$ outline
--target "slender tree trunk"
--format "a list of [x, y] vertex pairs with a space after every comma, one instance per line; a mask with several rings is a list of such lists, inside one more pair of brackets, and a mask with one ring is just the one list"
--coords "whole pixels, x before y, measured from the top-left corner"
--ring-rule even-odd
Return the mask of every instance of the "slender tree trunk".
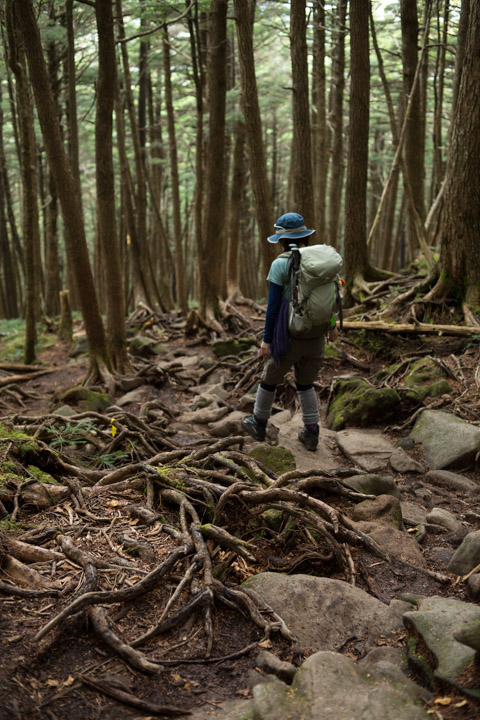
[[180, 192], [178, 170], [177, 143], [176, 139], [171, 77], [170, 52], [168, 30], [165, 27], [163, 40], [164, 77], [165, 91], [165, 102], [167, 114], [167, 122], [169, 142], [171, 189], [171, 194], [173, 210], [173, 219], [175, 243], [175, 271], [177, 300], [183, 315], [187, 314], [188, 309], [185, 282], [185, 268], [182, 241], [180, 198]]
[[324, 0], [315, 0], [313, 6], [314, 40], [312, 84], [312, 113], [313, 175], [316, 227], [316, 242], [323, 244], [326, 239], [326, 193], [327, 171], [327, 153], [326, 138], [327, 134], [326, 121], [326, 82], [325, 59], [325, 24], [326, 18]]
[[331, 171], [330, 178], [328, 215], [328, 243], [335, 247], [338, 243], [338, 233], [339, 229], [342, 186], [344, 168], [343, 151], [343, 100], [345, 81], [344, 77], [345, 67], [345, 24], [347, 4], [347, 0], [339, 0], [337, 7], [335, 37], [332, 61], [332, 67], [331, 90], [329, 122], [331, 129], [330, 164]]
[[124, 371], [127, 363], [124, 295], [116, 225], [114, 173], [112, 139], [116, 68], [114, 25], [111, 0], [97, 0], [95, 5], [97, 22], [99, 65], [97, 84], [97, 107], [95, 129], [96, 181], [97, 197], [97, 218], [104, 280], [107, 318], [107, 337], [109, 354], [114, 368], [120, 372]]
[[370, 86], [368, 11], [368, 3], [357, 0], [351, 0], [350, 7], [351, 82], [349, 120], [350, 124], [348, 160], [345, 199], [345, 247], [344, 252], [347, 295], [351, 294], [356, 278], [366, 276], [368, 267], [367, 236], [367, 209], [366, 196], [368, 173], [369, 92]]
[[153, 274], [151, 260], [147, 240], [147, 206], [146, 183], [142, 153], [131, 82], [130, 66], [126, 42], [121, 42], [125, 37], [121, 0], [116, 0], [116, 14], [122, 59], [126, 105], [129, 118], [134, 154], [136, 177], [135, 210], [136, 228], [136, 235], [139, 265], [142, 278], [142, 284], [145, 294], [143, 300], [154, 309], [162, 309], [157, 287]]
[[23, 241], [25, 264], [25, 319], [26, 323], [24, 357], [25, 364], [34, 362], [36, 355], [35, 347], [36, 339], [36, 283], [35, 262], [36, 248], [40, 241], [37, 194], [36, 152], [33, 119], [33, 110], [24, 61], [24, 43], [18, 29], [16, 11], [19, 6], [8, 1], [6, 14], [9, 45], [9, 61], [16, 83], [21, 156], [20, 160], [22, 176], [23, 198]]
[[441, 232], [440, 281], [429, 296], [433, 297], [450, 296], [476, 305], [480, 304], [480, 245], [478, 241], [480, 234], [480, 205], [478, 201], [480, 194], [480, 100], [478, 92], [480, 81], [480, 3], [472, 2], [469, 8], [465, 46], [461, 51], [463, 55], [463, 66], [457, 77], [459, 84], [451, 131], [451, 141], [448, 153]]
[[239, 261], [240, 255], [239, 251], [241, 232], [240, 226], [242, 202], [246, 185], [246, 158], [245, 154], [246, 136], [245, 124], [242, 120], [238, 120], [235, 127], [235, 140], [231, 190], [229, 222], [227, 266], [227, 290], [228, 296], [234, 295], [239, 288]]
[[[80, 206], [80, 211], [83, 219], [82, 189], [81, 184], [79, 157], [78, 125], [77, 114], [76, 83], [75, 48], [75, 37], [73, 19], [73, 0], [65, 0], [65, 19], [67, 34], [66, 67], [67, 73], [67, 104], [66, 123], [68, 130], [68, 156], [74, 179], [77, 186], [78, 201]], [[67, 282], [69, 290], [70, 307], [74, 310], [80, 309], [80, 302], [71, 266], [71, 259], [67, 256]]]
[[443, 137], [442, 121], [444, 109], [444, 94], [446, 50], [448, 40], [449, 22], [449, 0], [444, 0], [443, 26], [440, 30], [440, 11], [437, 16], [439, 46], [437, 50], [437, 54], [434, 77], [434, 108], [433, 131], [433, 167], [431, 188], [430, 195], [430, 205], [432, 204], [440, 189], [444, 174]]
[[9, 239], [9, 235], [7, 225], [7, 217], [9, 200], [6, 186], [8, 179], [6, 172], [3, 137], [3, 130], [4, 122], [0, 87], [0, 267], [2, 268], [3, 280], [1, 284], [2, 294], [2, 301], [4, 317], [9, 318], [13, 318], [18, 317], [19, 313], [17, 288], [18, 282], [18, 271], [14, 265], [14, 259]]
[[[424, 202], [424, 153], [422, 127], [422, 101], [420, 84], [416, 84], [410, 106], [405, 139], [405, 161], [410, 185], [418, 215], [423, 222], [425, 217]], [[403, 75], [404, 79], [404, 94], [406, 98], [410, 96], [418, 60], [418, 29], [417, 6], [416, 0], [401, 0], [402, 50]], [[410, 249], [413, 256], [418, 246], [415, 225], [415, 221], [409, 209], [408, 233]]]
[[257, 220], [264, 272], [267, 273], [274, 256], [273, 248], [266, 242], [266, 238], [271, 235], [274, 221], [271, 194], [268, 179], [256, 80], [253, 46], [253, 21], [252, 6], [249, 0], [234, 0], [234, 9], [238, 43], [240, 71], [242, 94], [242, 102], [246, 131], [249, 166]]
[[54, 101], [43, 55], [39, 30], [36, 22], [31, 0], [15, 0], [15, 6], [26, 49], [31, 82], [36, 100], [37, 112], [49, 160], [62, 208], [69, 253], [72, 263], [89, 345], [90, 359], [89, 380], [96, 379], [108, 361], [104, 330], [98, 304], [89, 260], [82, 215], [78, 194], [78, 189], [64, 149]]
[[205, 206], [203, 240], [205, 245], [201, 249], [199, 260], [200, 272], [200, 316], [218, 330], [222, 328], [214, 322], [218, 311], [220, 267], [224, 253], [222, 245], [222, 232], [224, 224], [225, 198], [224, 154], [225, 144], [226, 73], [227, 48], [226, 27], [226, 15], [228, 0], [212, 0], [209, 27], [207, 78], [210, 105]]
[[308, 62], [306, 36], [306, 0], [291, 0], [290, 27], [290, 38], [293, 92], [292, 99], [293, 130], [292, 151], [293, 177], [294, 209], [303, 215], [307, 227], [315, 228], [315, 208], [314, 204], [310, 120], [308, 80]]

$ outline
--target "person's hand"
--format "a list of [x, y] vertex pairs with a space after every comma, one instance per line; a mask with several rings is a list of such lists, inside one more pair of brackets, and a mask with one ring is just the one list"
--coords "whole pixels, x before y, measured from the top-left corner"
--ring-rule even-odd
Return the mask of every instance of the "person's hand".
[[262, 341], [260, 348], [260, 355], [265, 359], [269, 357], [270, 355], [270, 343], [265, 343], [267, 342]]
[[328, 338], [329, 342], [334, 342], [337, 340], [338, 336], [338, 331], [336, 327], [335, 328], [331, 328], [328, 332]]

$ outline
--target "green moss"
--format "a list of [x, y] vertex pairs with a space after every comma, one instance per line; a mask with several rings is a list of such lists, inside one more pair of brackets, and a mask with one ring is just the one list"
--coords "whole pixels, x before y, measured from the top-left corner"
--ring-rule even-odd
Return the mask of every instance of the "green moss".
[[278, 475], [296, 469], [296, 465], [295, 458], [292, 452], [281, 446], [272, 446], [264, 444], [259, 444], [251, 449], [248, 454], [256, 460], [260, 462], [271, 471]]
[[27, 468], [28, 472], [36, 478], [42, 483], [51, 484], [59, 484], [57, 480], [52, 476], [50, 474], [43, 471], [37, 467], [33, 465], [29, 465]]
[[227, 340], [218, 340], [212, 343], [211, 348], [217, 357], [226, 357], [232, 355], [237, 356], [256, 346], [257, 342], [255, 338], [250, 338], [242, 338]]
[[84, 386], [76, 386], [54, 396], [54, 401], [60, 405], [66, 405], [76, 406], [82, 409], [97, 412], [102, 412], [111, 404], [109, 396], [107, 394], [94, 391]]
[[353, 425], [359, 427], [365, 427], [382, 424], [394, 417], [401, 402], [400, 395], [392, 388], [374, 388], [361, 378], [354, 378], [350, 379], [337, 381], [334, 388], [334, 399], [330, 406], [327, 418], [327, 424], [329, 428], [338, 431], [348, 425]]

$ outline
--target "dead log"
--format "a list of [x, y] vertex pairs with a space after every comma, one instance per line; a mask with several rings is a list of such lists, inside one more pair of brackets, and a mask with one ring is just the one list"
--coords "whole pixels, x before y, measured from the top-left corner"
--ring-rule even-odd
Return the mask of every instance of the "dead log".
[[382, 321], [375, 321], [343, 321], [343, 328], [346, 330], [365, 330], [375, 332], [383, 332], [399, 334], [405, 333], [410, 334], [447, 335], [467, 337], [480, 335], [480, 326], [464, 326], [448, 325], [430, 324], [418, 322], [414, 324], [408, 323], [390, 323]]

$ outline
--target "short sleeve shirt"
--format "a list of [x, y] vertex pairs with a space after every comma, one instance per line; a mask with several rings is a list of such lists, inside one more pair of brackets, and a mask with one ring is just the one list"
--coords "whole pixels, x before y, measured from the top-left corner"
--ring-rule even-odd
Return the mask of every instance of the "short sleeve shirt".
[[267, 277], [267, 281], [274, 283], [283, 287], [283, 298], [291, 302], [291, 282], [287, 270], [288, 258], [284, 257], [277, 257], [272, 263]]

